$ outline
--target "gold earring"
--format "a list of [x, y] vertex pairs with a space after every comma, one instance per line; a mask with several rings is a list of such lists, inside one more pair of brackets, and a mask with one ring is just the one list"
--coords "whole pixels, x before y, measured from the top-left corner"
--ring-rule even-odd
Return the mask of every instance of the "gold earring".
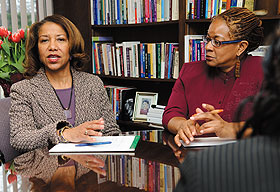
[[235, 77], [238, 78], [240, 77], [240, 61], [239, 56], [237, 56], [237, 60], [235, 68]]

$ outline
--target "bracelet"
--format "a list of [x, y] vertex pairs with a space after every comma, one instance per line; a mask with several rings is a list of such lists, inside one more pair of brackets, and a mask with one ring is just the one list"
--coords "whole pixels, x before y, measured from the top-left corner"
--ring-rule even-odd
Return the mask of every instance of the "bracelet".
[[67, 164], [71, 159], [66, 157], [62, 155], [60, 156], [58, 156], [58, 162], [59, 166], [63, 166]]
[[58, 131], [60, 138], [61, 136], [62, 141], [65, 142], [69, 142], [69, 140], [68, 140], [63, 136], [63, 132], [65, 129], [69, 129], [71, 127], [65, 126], [63, 128], [59, 129], [59, 133]]
[[61, 159], [67, 161], [65, 160], [69, 160], [69, 158], [63, 155], [61, 155]]

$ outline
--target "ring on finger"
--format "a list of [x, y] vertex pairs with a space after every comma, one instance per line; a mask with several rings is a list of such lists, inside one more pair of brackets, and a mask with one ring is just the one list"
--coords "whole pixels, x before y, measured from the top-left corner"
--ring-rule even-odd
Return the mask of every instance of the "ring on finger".
[[84, 134], [87, 135], [88, 135], [88, 129], [87, 131], [86, 129]]

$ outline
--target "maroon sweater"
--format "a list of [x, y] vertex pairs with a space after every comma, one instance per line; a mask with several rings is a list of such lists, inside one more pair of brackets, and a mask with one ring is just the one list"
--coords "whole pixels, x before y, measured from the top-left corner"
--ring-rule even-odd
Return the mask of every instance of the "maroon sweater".
[[[217, 68], [210, 68], [205, 61], [192, 62], [184, 64], [180, 72], [180, 75], [174, 86], [166, 108], [163, 115], [163, 124], [166, 128], [170, 119], [174, 117], [184, 117], [188, 118], [195, 113], [195, 109], [199, 107], [202, 109], [202, 103], [211, 104], [217, 109], [221, 109], [225, 110], [219, 115], [226, 121], [231, 123], [234, 119], [236, 110], [240, 101], [249, 96], [255, 95], [260, 90], [263, 79], [263, 73], [261, 64], [262, 58], [260, 57], [248, 56], [241, 64], [240, 78], [234, 78], [235, 67], [229, 73], [224, 73], [217, 70]], [[240, 120], [245, 120], [251, 115], [251, 104], [247, 104], [243, 112]]]

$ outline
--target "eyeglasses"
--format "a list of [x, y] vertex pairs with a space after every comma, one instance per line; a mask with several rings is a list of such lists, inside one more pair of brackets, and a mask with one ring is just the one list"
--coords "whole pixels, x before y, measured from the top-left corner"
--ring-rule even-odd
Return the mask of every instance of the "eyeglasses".
[[214, 39], [212, 39], [208, 37], [204, 37], [203, 41], [207, 44], [211, 41], [211, 44], [215, 47], [219, 47], [224, 44], [230, 44], [240, 42], [243, 40], [239, 40], [225, 41], [221, 41]]

